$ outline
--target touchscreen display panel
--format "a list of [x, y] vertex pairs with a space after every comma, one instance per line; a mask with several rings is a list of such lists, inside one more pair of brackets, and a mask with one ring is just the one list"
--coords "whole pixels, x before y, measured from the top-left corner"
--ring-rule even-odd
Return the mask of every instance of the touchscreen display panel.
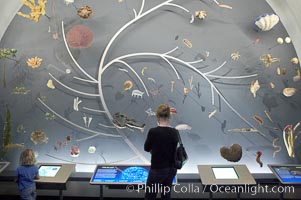
[[[97, 166], [93, 175], [90, 181], [90, 183], [99, 184], [103, 183], [104, 184], [126, 184], [130, 183], [133, 184], [137, 184], [146, 183], [150, 168], [150, 166]], [[173, 181], [173, 183], [176, 183], [176, 176]]]
[[272, 170], [277, 177], [280, 181], [281, 183], [288, 184], [288, 183], [293, 184], [301, 184], [301, 165], [299, 166], [271, 166]]
[[39, 175], [43, 177], [55, 177], [59, 170], [60, 170], [61, 166], [55, 166], [45, 165], [41, 165], [39, 168]]
[[234, 167], [212, 167], [212, 169], [215, 179], [237, 179], [239, 178]]

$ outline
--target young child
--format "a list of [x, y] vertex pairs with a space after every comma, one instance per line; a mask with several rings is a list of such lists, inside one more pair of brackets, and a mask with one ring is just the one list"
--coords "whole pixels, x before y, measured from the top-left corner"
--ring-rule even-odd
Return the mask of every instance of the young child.
[[20, 166], [19, 166], [16, 171], [18, 187], [20, 194], [21, 200], [35, 200], [36, 198], [36, 185], [34, 181], [35, 179], [39, 179], [38, 167], [35, 164], [36, 161], [34, 153], [32, 149], [26, 149], [21, 153], [19, 162]]

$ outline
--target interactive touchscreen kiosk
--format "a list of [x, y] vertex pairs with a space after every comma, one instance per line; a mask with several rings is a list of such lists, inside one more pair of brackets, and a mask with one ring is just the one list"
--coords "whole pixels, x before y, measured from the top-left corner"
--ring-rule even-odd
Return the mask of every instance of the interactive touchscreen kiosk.
[[9, 164], [9, 162], [0, 162], [0, 174]]
[[42, 177], [55, 177], [58, 172], [61, 168], [61, 166], [57, 166], [41, 165], [39, 168], [39, 175]]
[[66, 183], [68, 179], [72, 172], [75, 168], [75, 164], [55, 163], [38, 163], [40, 179], [36, 181], [38, 182], [45, 183]]
[[[113, 165], [100, 165], [96, 166], [95, 170], [90, 180], [90, 184], [101, 184], [106, 185], [125, 184], [145, 184], [147, 179], [150, 168], [150, 166], [148, 165], [117, 165], [119, 166]], [[176, 176], [173, 181], [174, 185], [176, 182]]]
[[198, 169], [202, 184], [205, 185], [244, 185], [246, 184], [251, 185], [255, 185], [256, 183], [255, 179], [253, 177], [246, 166], [247, 165], [198, 165]]
[[278, 179], [282, 184], [301, 184], [301, 164], [299, 165], [292, 165], [294, 164], [288, 165], [268, 165], [271, 170], [273, 173]]

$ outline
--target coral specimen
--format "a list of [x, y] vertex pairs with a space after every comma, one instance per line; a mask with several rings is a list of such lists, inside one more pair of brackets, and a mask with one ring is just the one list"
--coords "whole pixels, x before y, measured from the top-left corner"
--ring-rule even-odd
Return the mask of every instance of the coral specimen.
[[233, 60], [237, 60], [241, 57], [240, 56], [239, 52], [235, 52], [231, 54], [231, 59]]
[[46, 5], [47, 1], [45, 0], [38, 0], [38, 4], [35, 3], [35, 0], [22, 0], [20, 1], [32, 11], [28, 14], [25, 14], [21, 12], [17, 12], [17, 14], [23, 17], [31, 20], [35, 22], [38, 22], [41, 16], [42, 15], [46, 15]]
[[48, 120], [54, 120], [56, 118], [55, 115], [48, 112], [46, 112], [45, 115], [45, 119]]
[[262, 152], [261, 151], [257, 151], [256, 154], [256, 162], [261, 166], [259, 167], [263, 167], [263, 162], [261, 160]]
[[94, 37], [93, 33], [90, 29], [85, 26], [81, 25], [76, 25], [67, 32], [67, 41], [71, 48], [88, 48], [92, 42]]
[[262, 118], [257, 115], [253, 115], [253, 117], [252, 117], [259, 125], [263, 125], [264, 123], [262, 119]]
[[283, 138], [285, 145], [286, 148], [289, 156], [290, 157], [294, 158], [295, 156], [294, 145], [297, 138], [300, 133], [301, 132], [297, 133], [296, 129], [300, 126], [301, 122], [298, 122], [294, 127], [291, 125], [287, 125], [283, 130]]
[[275, 149], [275, 151], [273, 153], [273, 158], [275, 158], [276, 154], [280, 152], [282, 150], [281, 146], [276, 145], [276, 142], [280, 141], [279, 140], [278, 136], [277, 138], [274, 139], [272, 143], [272, 144]]
[[34, 68], [38, 68], [41, 64], [42, 63], [42, 59], [36, 56], [37, 57], [30, 58], [27, 60], [27, 64], [29, 68], [30, 67], [34, 69]]
[[40, 143], [44, 143], [42, 142], [46, 143], [48, 142], [48, 138], [44, 132], [40, 130], [35, 130], [37, 131], [33, 131], [31, 134], [31, 141], [36, 145]]
[[74, 145], [71, 147], [71, 149], [70, 156], [73, 157], [78, 157], [80, 154], [80, 150], [78, 146]]
[[234, 144], [230, 146], [230, 148], [223, 146], [225, 147], [220, 148], [220, 153], [223, 158], [231, 162], [237, 162], [241, 159], [242, 155], [242, 149], [241, 145], [237, 144]]
[[9, 109], [7, 107], [6, 113], [6, 117], [5, 121], [3, 135], [4, 133], [3, 138], [3, 146], [4, 148], [9, 144], [11, 143], [11, 114]]
[[77, 12], [77, 13], [81, 18], [86, 19], [90, 18], [90, 17], [92, 14], [93, 13], [91, 7], [86, 5], [86, 6], [81, 7]]
[[28, 94], [31, 90], [29, 90], [24, 86], [17, 86], [13, 89], [12, 94], [19, 95], [19, 94], [24, 95]]
[[15, 57], [17, 52], [17, 49], [13, 49], [15, 48], [11, 49], [1, 48], [0, 51], [0, 59], [5, 58], [9, 58], [10, 56]]
[[266, 67], [270, 67], [273, 62], [280, 62], [280, 59], [278, 58], [273, 58], [271, 54], [264, 54], [260, 56], [260, 60], [264, 63]]

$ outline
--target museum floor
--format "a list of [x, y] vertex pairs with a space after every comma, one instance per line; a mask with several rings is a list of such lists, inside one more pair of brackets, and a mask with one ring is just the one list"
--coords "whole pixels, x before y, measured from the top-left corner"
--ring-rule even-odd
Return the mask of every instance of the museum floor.
[[[99, 200], [99, 198], [95, 197], [65, 197], [62, 199], [67, 200], [87, 200], [85, 199], [94, 200]], [[40, 196], [36, 199], [39, 200], [59, 200], [59, 197], [53, 197], [55, 196], [50, 197], [46, 196]], [[19, 200], [19, 197], [17, 196], [0, 196], [1, 198], [1, 200]], [[105, 198], [102, 200], [116, 200], [114, 199], [123, 200], [130, 200], [134, 198]], [[250, 200], [252, 199], [246, 198], [240, 198], [243, 200]], [[143, 200], [140, 198], [135, 198], [135, 200]], [[203, 199], [198, 199], [200, 200], [204, 200], [209, 198], [201, 198]], [[184, 199], [176, 199], [179, 200], [186, 200], [186, 198]], [[216, 199], [223, 199], [221, 198], [213, 198]], [[231, 200], [233, 199], [228, 199], [227, 197], [227, 200]], [[270, 199], [273, 200], [277, 200], [275, 199]], [[288, 200], [287, 197], [286, 200]], [[233, 200], [235, 199], [234, 197]], [[257, 197], [256, 199], [258, 199]]]

